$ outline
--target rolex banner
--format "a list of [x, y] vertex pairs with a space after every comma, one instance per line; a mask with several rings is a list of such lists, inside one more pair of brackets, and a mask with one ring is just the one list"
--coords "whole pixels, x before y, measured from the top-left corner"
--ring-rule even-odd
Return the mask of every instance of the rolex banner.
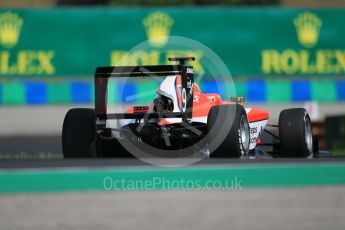
[[[129, 64], [162, 64], [167, 62], [167, 54], [160, 52], [169, 41], [169, 36], [181, 36], [193, 39], [205, 45], [218, 54], [228, 67], [234, 77], [243, 76], [251, 77], [266, 76], [307, 76], [345, 76], [345, 9], [311, 9], [245, 8], [143, 8], [128, 8], [112, 9], [108, 8], [84, 9], [0, 9], [0, 77], [8, 77], [92, 77], [96, 66], [115, 65], [125, 54]], [[191, 55], [197, 57], [196, 72], [204, 72], [202, 61], [206, 54], [199, 50], [177, 50], [171, 49], [168, 54]], [[133, 47], [146, 40], [151, 47], [148, 51], [138, 49], [131, 51]]]

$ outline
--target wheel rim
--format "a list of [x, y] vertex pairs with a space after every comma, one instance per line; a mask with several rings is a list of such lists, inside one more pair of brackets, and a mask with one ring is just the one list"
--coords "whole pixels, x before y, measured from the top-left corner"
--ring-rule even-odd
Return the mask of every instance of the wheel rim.
[[305, 140], [307, 148], [309, 154], [312, 154], [313, 152], [313, 142], [311, 122], [309, 118], [307, 117], [306, 116], [305, 123]]
[[248, 121], [245, 115], [241, 117], [240, 128], [240, 134], [242, 146], [244, 151], [247, 153], [249, 149], [249, 140], [250, 142], [249, 133], [249, 126]]

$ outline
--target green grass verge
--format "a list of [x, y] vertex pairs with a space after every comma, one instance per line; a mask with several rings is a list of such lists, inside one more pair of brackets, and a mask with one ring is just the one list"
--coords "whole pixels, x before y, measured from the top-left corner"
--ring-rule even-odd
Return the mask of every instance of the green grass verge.
[[149, 190], [192, 190], [215, 189], [241, 189], [267, 187], [290, 187], [313, 186], [345, 185], [345, 164], [341, 163], [321, 163], [319, 164], [298, 164], [294, 165], [290, 164], [265, 165], [255, 166], [248, 165], [225, 167], [211, 167], [207, 166], [197, 167], [173, 168], [156, 168], [152, 167], [134, 168], [100, 169], [84, 169], [34, 170], [0, 171], [0, 193], [48, 192], [85, 191], [126, 191]]

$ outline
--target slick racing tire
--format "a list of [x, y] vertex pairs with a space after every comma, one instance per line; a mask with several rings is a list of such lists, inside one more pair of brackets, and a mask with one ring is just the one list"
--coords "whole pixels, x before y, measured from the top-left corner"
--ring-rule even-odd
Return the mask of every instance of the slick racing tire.
[[63, 125], [62, 136], [62, 146], [64, 158], [89, 158], [97, 156], [96, 151], [96, 130], [95, 126], [96, 116], [94, 109], [80, 108], [76, 108], [68, 111], [65, 117]]
[[280, 154], [284, 157], [306, 157], [310, 156], [313, 152], [313, 143], [312, 126], [310, 118], [305, 109], [301, 108], [294, 108], [281, 111], [279, 118], [279, 133], [280, 145], [279, 143]]
[[[211, 149], [211, 157], [233, 158], [237, 158], [248, 155], [250, 142], [250, 130], [248, 121], [246, 113], [243, 107], [239, 105], [235, 104], [225, 105], [216, 106], [212, 107], [208, 115], [207, 125], [209, 131], [208, 136]], [[212, 143], [216, 142], [216, 145], [212, 144]]]

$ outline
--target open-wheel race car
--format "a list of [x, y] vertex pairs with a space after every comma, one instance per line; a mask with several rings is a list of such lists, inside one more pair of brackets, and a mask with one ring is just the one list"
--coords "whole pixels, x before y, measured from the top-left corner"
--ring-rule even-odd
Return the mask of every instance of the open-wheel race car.
[[[97, 67], [95, 75], [95, 108], [75, 108], [68, 111], [64, 119], [62, 135], [63, 154], [65, 158], [92, 157], [122, 157], [142, 151], [147, 156], [172, 157], [168, 154], [184, 157], [190, 153], [197, 152], [208, 157], [240, 157], [255, 156], [260, 146], [271, 147], [267, 152], [274, 157], [309, 157], [317, 152], [317, 142], [313, 136], [311, 120], [305, 109], [301, 108], [294, 108], [281, 111], [278, 124], [268, 125], [269, 113], [263, 109], [257, 108], [245, 108], [244, 103], [244, 97], [234, 97], [224, 101], [218, 93], [203, 93], [194, 80], [193, 66], [185, 63], [189, 61], [194, 61], [193, 57], [186, 58], [169, 58], [169, 61], [179, 62], [175, 65]], [[132, 106], [124, 113], [108, 113], [107, 102], [108, 78], [120, 78], [155, 77], [163, 79], [156, 91], [156, 96], [149, 105]], [[116, 120], [116, 126], [112, 128], [109, 124], [109, 120]], [[264, 135], [270, 135], [268, 144], [262, 140]]]

